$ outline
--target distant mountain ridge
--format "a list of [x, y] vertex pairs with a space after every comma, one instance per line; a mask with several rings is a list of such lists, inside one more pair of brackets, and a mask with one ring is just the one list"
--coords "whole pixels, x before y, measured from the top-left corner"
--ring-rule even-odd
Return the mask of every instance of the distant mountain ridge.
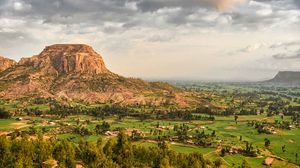
[[47, 47], [38, 55], [27, 58], [23, 58], [16, 64], [0, 72], [0, 98], [5, 99], [27, 99], [43, 97], [44, 98], [52, 98], [60, 100], [74, 101], [78, 102], [97, 103], [142, 104], [156, 105], [165, 104], [172, 104], [187, 107], [198, 105], [202, 103], [202, 100], [190, 94], [168, 84], [159, 82], [146, 82], [140, 79], [128, 78], [123, 77], [116, 74], [107, 69], [101, 55], [94, 51], [92, 47], [84, 44], [56, 44]]
[[269, 83], [281, 84], [292, 85], [300, 85], [300, 71], [282, 71], [278, 72], [276, 76], [272, 79], [267, 81]]

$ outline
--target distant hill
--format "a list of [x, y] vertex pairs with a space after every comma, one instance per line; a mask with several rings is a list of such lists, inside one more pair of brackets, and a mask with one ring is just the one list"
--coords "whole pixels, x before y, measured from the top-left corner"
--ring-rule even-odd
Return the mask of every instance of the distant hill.
[[33, 56], [29, 58], [23, 58], [16, 64], [0, 72], [0, 98], [5, 99], [15, 99], [48, 98], [53, 98], [58, 100], [95, 103], [143, 104], [153, 105], [170, 104], [186, 107], [194, 106], [203, 103], [201, 99], [168, 84], [159, 82], [147, 82], [140, 79], [122, 77], [112, 72], [106, 68], [102, 56], [95, 51], [90, 46], [82, 44], [57, 44], [46, 47], [39, 55]]
[[300, 71], [281, 71], [272, 79], [265, 82], [270, 83], [277, 84], [288, 85], [300, 85]]

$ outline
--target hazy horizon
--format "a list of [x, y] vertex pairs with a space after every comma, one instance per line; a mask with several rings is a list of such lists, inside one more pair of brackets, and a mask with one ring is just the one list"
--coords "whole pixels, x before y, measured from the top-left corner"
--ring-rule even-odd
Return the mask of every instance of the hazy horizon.
[[21, 58], [39, 54], [45, 46], [60, 43], [81, 43], [91, 45], [96, 51], [102, 55], [108, 68], [114, 72], [129, 77], [139, 77], [145, 79], [170, 80], [228, 81], [257, 81], [266, 80], [274, 77], [279, 70], [300, 71], [300, 1], [296, 0], [191, 0], [90, 0], [83, 1], [77, 0], [0, 0], [0, 38], [3, 42], [0, 48], [0, 55], [17, 60]]

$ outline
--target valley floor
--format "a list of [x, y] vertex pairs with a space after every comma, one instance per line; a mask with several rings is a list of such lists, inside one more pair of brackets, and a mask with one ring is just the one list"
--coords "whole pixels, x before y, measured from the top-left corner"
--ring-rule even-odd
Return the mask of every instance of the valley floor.
[[[299, 167], [300, 163], [300, 159], [296, 160], [295, 156], [300, 150], [300, 129], [284, 130], [279, 130], [274, 134], [259, 134], [256, 129], [248, 126], [248, 121], [265, 121], [263, 120], [273, 121], [279, 119], [278, 117], [268, 117], [264, 115], [246, 116], [240, 116], [237, 124], [234, 120], [234, 116], [224, 117], [216, 117], [215, 121], [183, 121], [161, 120], [151, 120], [141, 121], [135, 118], [127, 117], [120, 120], [116, 117], [98, 118], [84, 115], [78, 116], [69, 116], [65, 118], [59, 119], [55, 116], [39, 117], [22, 116], [19, 120], [13, 119], [4, 119], [0, 120], [0, 135], [7, 135], [14, 132], [17, 129], [21, 131], [29, 131], [43, 130], [45, 139], [52, 137], [60, 139], [66, 139], [78, 143], [82, 138], [95, 143], [100, 136], [106, 141], [109, 139], [115, 139], [117, 135], [117, 130], [124, 129], [126, 134], [132, 136], [134, 130], [141, 133], [141, 137], [133, 142], [135, 145], [139, 145], [147, 147], [157, 146], [157, 135], [169, 137], [167, 143], [170, 149], [182, 153], [186, 153], [199, 152], [203, 154], [205, 158], [213, 162], [218, 158], [223, 159], [223, 167], [240, 167], [245, 159], [252, 167], [268, 167], [262, 164], [267, 157], [271, 157], [275, 159], [272, 164], [272, 167]], [[191, 142], [184, 142], [172, 141], [172, 137], [176, 136], [176, 131], [174, 131], [174, 126], [184, 124], [189, 127], [188, 136], [192, 136], [196, 132], [203, 131], [207, 134], [214, 132], [216, 137], [213, 141], [213, 145], [206, 147], [195, 145]], [[68, 126], [75, 126], [79, 124], [85, 125], [90, 131], [95, 130], [96, 125], [103, 123], [104, 121], [110, 124], [110, 130], [101, 135], [92, 133], [91, 135], [80, 135], [76, 133], [68, 131]], [[252, 144], [255, 150], [260, 150], [259, 155], [255, 157], [244, 156], [243, 154], [239, 153], [225, 154], [222, 158], [220, 155], [221, 146], [230, 146], [236, 148], [245, 148], [246, 141]], [[270, 146], [265, 148], [264, 141], [265, 137], [270, 140]], [[31, 138], [35, 139], [36, 135], [32, 134]], [[285, 146], [285, 151], [282, 150], [282, 146]], [[288, 118], [283, 120], [289, 120]]]

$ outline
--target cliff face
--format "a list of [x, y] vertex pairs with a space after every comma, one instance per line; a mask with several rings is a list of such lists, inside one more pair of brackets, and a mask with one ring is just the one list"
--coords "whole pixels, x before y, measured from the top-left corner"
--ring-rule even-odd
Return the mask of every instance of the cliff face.
[[54, 73], [61, 74], [81, 73], [88, 74], [94, 74], [109, 73], [100, 54], [96, 53], [90, 46], [81, 44], [56, 44], [58, 45], [47, 46], [39, 55], [28, 58], [24, 58], [17, 64], [22, 65], [29, 65], [35, 68]]
[[5, 57], [0, 56], [0, 72], [5, 70], [16, 64], [17, 63], [13, 60], [7, 58], [3, 58]]
[[274, 78], [268, 81], [268, 82], [280, 84], [295, 85], [300, 85], [300, 72], [294, 71], [280, 71]]
[[56, 44], [45, 48], [40, 54], [27, 58], [22, 58], [16, 65], [9, 69], [0, 73], [0, 98], [11, 99], [25, 98], [30, 99], [38, 97], [51, 98], [62, 100], [85, 102], [90, 102], [129, 104], [147, 104], [158, 105], [168, 103], [181, 106], [189, 106], [198, 105], [202, 101], [197, 98], [193, 98], [188, 94], [170, 85], [162, 83], [150, 83], [139, 79], [127, 78], [118, 75], [111, 72], [106, 68], [101, 55], [94, 51], [91, 46], [80, 44]]

